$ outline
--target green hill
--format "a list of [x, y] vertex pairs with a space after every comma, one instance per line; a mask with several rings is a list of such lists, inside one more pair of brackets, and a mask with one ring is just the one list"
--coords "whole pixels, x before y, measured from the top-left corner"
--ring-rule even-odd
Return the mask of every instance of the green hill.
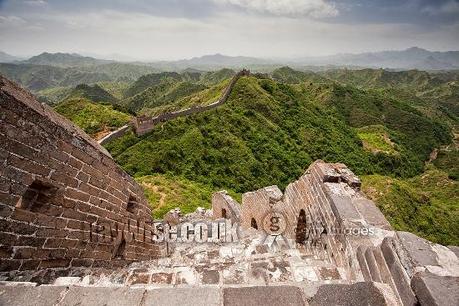
[[163, 72], [161, 73], [154, 73], [142, 76], [138, 79], [126, 90], [125, 95], [126, 98], [131, 97], [142, 92], [150, 87], [159, 85], [163, 82], [167, 82], [182, 81], [183, 77], [179, 73], [175, 72]]
[[458, 203], [459, 195], [459, 182], [449, 179], [446, 173], [437, 169], [431, 165], [429, 165], [426, 172], [421, 175], [405, 180], [397, 179], [385, 176], [376, 175], [366, 176], [362, 177], [363, 184], [362, 189], [369, 197], [376, 201], [379, 207], [391, 224], [396, 230], [409, 231], [435, 242], [447, 245], [459, 245], [459, 207]]
[[97, 84], [92, 85], [80, 84], [77, 85], [68, 98], [84, 98], [91, 101], [100, 102], [104, 102], [112, 104], [117, 102], [117, 99]]
[[101, 138], [110, 131], [115, 130], [129, 122], [131, 116], [113, 109], [113, 106], [109, 105], [102, 105], [83, 98], [75, 98], [73, 99], [69, 99], [62, 102], [55, 106], [56, 111], [76, 124], [92, 137], [97, 139]]
[[327, 79], [313, 72], [309, 72], [298, 71], [293, 69], [289, 67], [282, 67], [274, 70], [271, 74], [273, 79], [276, 81], [289, 84], [296, 84], [306, 82], [308, 81], [317, 83], [330, 82]]
[[[424, 162], [433, 147], [448, 141], [448, 132], [443, 126], [424, 117], [405, 105], [390, 100], [378, 108], [377, 102], [372, 102], [376, 97], [363, 91], [349, 89], [353, 99], [341, 95], [342, 87], [330, 87], [325, 99], [317, 93], [316, 87], [298, 87], [250, 77], [239, 79], [227, 103], [215, 110], [171, 121], [143, 138], [137, 138], [132, 135], [109, 144], [108, 148], [119, 163], [132, 175], [146, 175], [154, 173], [171, 173], [204, 183], [241, 192], [272, 184], [284, 186], [300, 174], [309, 163], [318, 158], [331, 162], [344, 162], [358, 173], [376, 173], [408, 176], [420, 173]], [[359, 127], [375, 122], [374, 117], [391, 132], [391, 136], [400, 154], [373, 154], [365, 150], [354, 126]], [[355, 112], [356, 103], [370, 109], [360, 116], [355, 118], [349, 115]], [[381, 120], [392, 109], [397, 110], [398, 118]], [[415, 119], [418, 130], [411, 128], [405, 130]]]
[[215, 85], [227, 79], [229, 79], [233, 77], [236, 73], [233, 69], [222, 69], [215, 71], [209, 72], [202, 74], [201, 80], [199, 81], [203, 84], [208, 85]]

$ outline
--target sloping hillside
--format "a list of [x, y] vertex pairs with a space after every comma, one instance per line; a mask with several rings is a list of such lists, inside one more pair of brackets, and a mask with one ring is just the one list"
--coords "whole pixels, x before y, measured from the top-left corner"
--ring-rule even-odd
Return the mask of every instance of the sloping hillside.
[[129, 115], [113, 109], [113, 106], [99, 104], [83, 98], [71, 98], [56, 105], [55, 110], [72, 121], [95, 139], [100, 139], [111, 131], [116, 129], [128, 123], [130, 119]]

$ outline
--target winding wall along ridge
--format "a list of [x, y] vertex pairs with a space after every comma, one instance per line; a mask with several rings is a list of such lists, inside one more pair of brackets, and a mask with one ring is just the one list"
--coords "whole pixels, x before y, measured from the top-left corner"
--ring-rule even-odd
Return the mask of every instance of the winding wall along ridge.
[[134, 127], [136, 134], [139, 136], [143, 135], [149, 132], [157, 125], [179, 117], [187, 116], [193, 114], [198, 113], [212, 109], [224, 104], [227, 100], [234, 86], [239, 78], [243, 76], [248, 76], [250, 73], [250, 71], [243, 69], [236, 74], [231, 80], [229, 84], [226, 88], [222, 95], [217, 101], [205, 106], [193, 106], [186, 109], [173, 112], [167, 112], [159, 115], [155, 117], [136, 117], [132, 123]]

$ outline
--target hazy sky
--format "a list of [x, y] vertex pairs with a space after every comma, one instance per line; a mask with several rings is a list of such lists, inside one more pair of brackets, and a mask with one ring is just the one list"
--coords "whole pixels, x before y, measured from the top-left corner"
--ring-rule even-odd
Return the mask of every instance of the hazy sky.
[[43, 52], [77, 52], [83, 54], [114, 57], [116, 53], [130, 58], [147, 60], [188, 58], [205, 54], [220, 53], [230, 55], [242, 55], [262, 57], [294, 57], [399, 49], [417, 46], [432, 50], [459, 50], [459, 0], [344, 0], [338, 1], [324, 0], [99, 0], [0, 0], [0, 50], [15, 55], [33, 55]]

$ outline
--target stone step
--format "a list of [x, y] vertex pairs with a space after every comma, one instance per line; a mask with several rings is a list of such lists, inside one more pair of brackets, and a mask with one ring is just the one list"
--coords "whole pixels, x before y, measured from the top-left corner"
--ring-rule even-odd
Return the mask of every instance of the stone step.
[[373, 251], [374, 251], [374, 247], [368, 247], [365, 252], [365, 260], [367, 264], [367, 266], [369, 270], [372, 281], [379, 282], [383, 282], [380, 273], [379, 268], [376, 262]]
[[397, 288], [391, 274], [384, 258], [384, 256], [379, 246], [373, 250], [374, 257], [378, 266], [380, 272], [381, 278], [383, 283], [388, 284], [396, 295], [399, 301], [401, 299], [398, 293]]
[[417, 305], [417, 300], [411, 288], [410, 284], [410, 280], [402, 264], [394, 247], [394, 239], [390, 237], [385, 237], [381, 245], [381, 250], [393, 280], [397, 289], [398, 294], [402, 301], [403, 305]]
[[367, 264], [365, 256], [366, 246], [359, 246], [356, 251], [356, 256], [359, 263], [360, 269], [362, 273], [363, 277], [365, 281], [371, 281], [371, 276], [368, 265]]

